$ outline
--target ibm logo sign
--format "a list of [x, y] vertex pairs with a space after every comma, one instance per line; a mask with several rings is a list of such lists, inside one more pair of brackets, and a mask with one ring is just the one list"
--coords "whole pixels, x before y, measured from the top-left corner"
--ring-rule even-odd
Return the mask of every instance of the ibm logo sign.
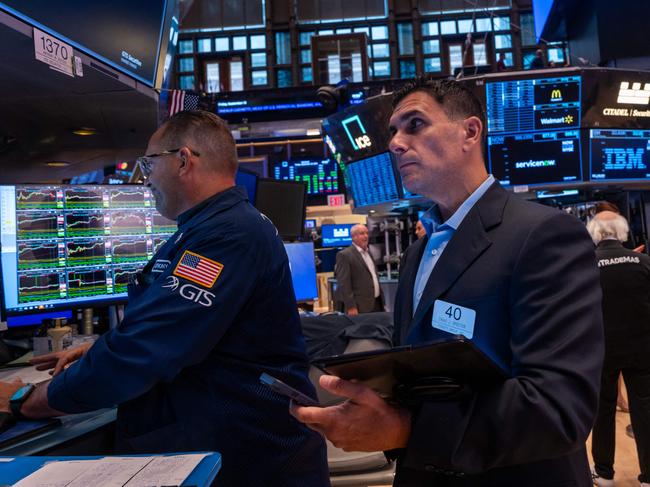
[[618, 96], [617, 103], [622, 104], [646, 105], [650, 103], [650, 83], [645, 83], [642, 90], [641, 87], [641, 82], [634, 82], [631, 87], [629, 82], [623, 81], [621, 84]]

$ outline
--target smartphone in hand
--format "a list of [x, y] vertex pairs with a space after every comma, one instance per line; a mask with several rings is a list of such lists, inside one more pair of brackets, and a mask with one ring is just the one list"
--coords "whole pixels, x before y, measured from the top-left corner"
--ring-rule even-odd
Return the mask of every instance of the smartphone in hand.
[[320, 405], [317, 401], [270, 375], [265, 373], [262, 373], [259, 378], [261, 383], [271, 388], [272, 390], [289, 398], [299, 405], [304, 406], [312, 406], [319, 407]]

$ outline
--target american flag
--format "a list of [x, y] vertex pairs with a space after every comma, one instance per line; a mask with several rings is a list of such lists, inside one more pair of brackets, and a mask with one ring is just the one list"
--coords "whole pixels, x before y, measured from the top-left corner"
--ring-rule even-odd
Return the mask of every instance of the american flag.
[[212, 288], [224, 266], [220, 263], [197, 254], [186, 250], [173, 272], [173, 275], [187, 279], [208, 288]]
[[189, 93], [183, 90], [172, 90], [169, 99], [169, 117], [173, 116], [177, 112], [188, 110], [197, 110], [200, 98], [198, 94]]

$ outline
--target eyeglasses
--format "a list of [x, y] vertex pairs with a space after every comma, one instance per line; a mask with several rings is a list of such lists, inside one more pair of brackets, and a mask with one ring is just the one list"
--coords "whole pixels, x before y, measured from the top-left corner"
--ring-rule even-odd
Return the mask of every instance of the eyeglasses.
[[[149, 178], [153, 169], [154, 160], [152, 159], [159, 157], [173, 154], [177, 153], [185, 147], [175, 149], [163, 151], [159, 153], [150, 154], [143, 156], [137, 158], [136, 161], [139, 166], [143, 176], [146, 180]], [[201, 154], [191, 149], [189, 149], [191, 153], [195, 156], [199, 156]]]

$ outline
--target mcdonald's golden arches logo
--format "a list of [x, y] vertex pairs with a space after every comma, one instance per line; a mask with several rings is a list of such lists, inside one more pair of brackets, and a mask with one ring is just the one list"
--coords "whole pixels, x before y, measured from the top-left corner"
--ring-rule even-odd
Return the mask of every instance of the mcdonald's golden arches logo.
[[556, 88], [551, 91], [551, 101], [562, 101], [562, 95], [561, 90]]

